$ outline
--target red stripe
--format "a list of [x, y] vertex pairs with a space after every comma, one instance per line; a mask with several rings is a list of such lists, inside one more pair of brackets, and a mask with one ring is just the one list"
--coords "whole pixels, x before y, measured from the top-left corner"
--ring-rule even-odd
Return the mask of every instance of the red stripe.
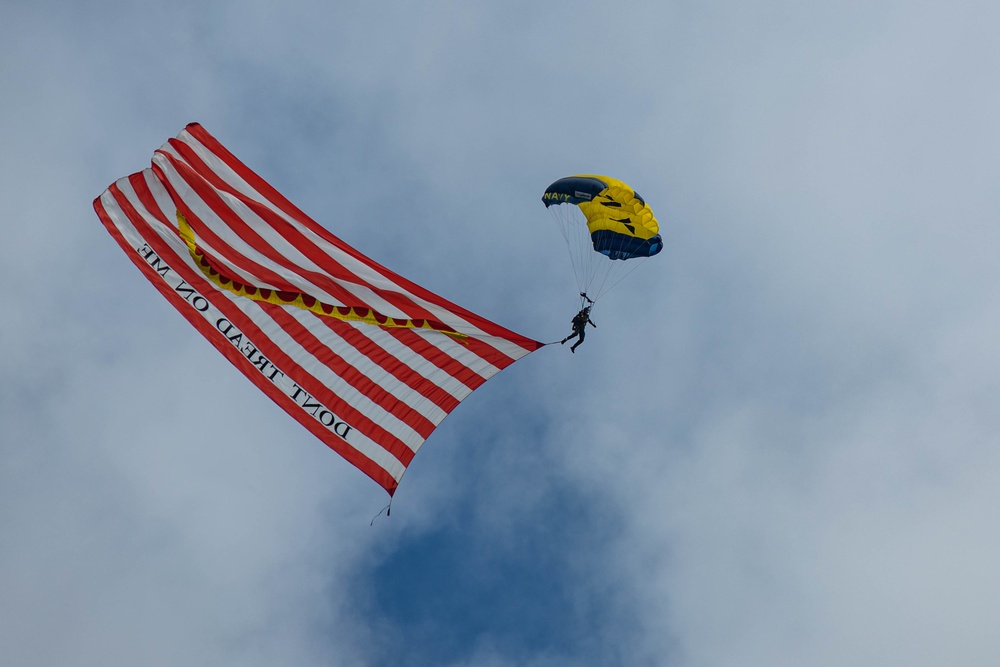
[[[177, 273], [216, 307], [249, 338], [260, 352], [307, 392], [350, 425], [395, 456], [406, 467], [415, 453], [401, 440], [332, 392], [295, 362], [245, 314], [199, 272], [190, 268], [186, 261], [169, 248], [142, 217], [131, 218], [133, 223], [153, 249]], [[166, 224], [167, 220], [157, 206], [148, 213]], [[134, 189], [145, 188], [145, 181], [140, 178], [140, 182], [130, 179]], [[295, 404], [302, 419], [306, 419], [301, 407]], [[126, 206], [131, 207], [127, 201], [120, 201]]]
[[[362, 301], [351, 294], [334, 292], [326, 286], [332, 285], [330, 278], [364, 286], [405, 314], [408, 319], [423, 319], [433, 321], [437, 316], [416, 303], [406, 295], [372, 285], [343, 266], [283, 217], [263, 204], [247, 197], [227, 183], [204, 163], [191, 147], [178, 140], [170, 140], [170, 144], [188, 164], [180, 163], [174, 156], [162, 151], [157, 151], [172, 164], [182, 179], [247, 243], [263, 252], [264, 241], [212, 191], [205, 189], [204, 180], [215, 190], [222, 190], [239, 199], [291, 245], [326, 274], [318, 274], [293, 264], [278, 252], [264, 253], [273, 261], [311, 281], [346, 303]], [[502, 368], [516, 360], [483, 341], [469, 347], [473, 352]]]
[[[419, 306], [405, 295], [373, 286], [347, 270], [281, 217], [266, 207], [241, 194], [229, 185], [180, 140], [171, 140], [170, 144], [184, 159], [188, 160], [194, 170], [216, 186], [231, 193], [246, 203], [279, 234], [315, 264], [334, 277], [351, 282], [364, 285], [412, 319], [436, 319], [434, 314]], [[469, 350], [501, 369], [517, 360], [479, 338], [477, 343], [469, 344]], [[407, 282], [411, 289], [422, 289], [373, 262], [334, 237], [330, 242], [360, 259], [396, 282]], [[278, 192], [229, 153], [235, 163], [229, 166], [235, 170], [240, 166], [246, 173], [242, 177], [256, 179], [259, 185], [280, 197]], [[510, 336], [520, 337], [464, 310], [466, 316], [479, 319], [508, 334], [500, 337], [510, 340]], [[461, 308], [434, 295], [430, 302], [440, 301], [453, 312]], [[299, 210], [285, 212], [291, 216], [296, 212], [304, 217], [303, 224], [321, 229]], [[167, 153], [159, 152], [176, 165], [176, 159]], [[301, 274], [304, 270], [287, 266]], [[478, 326], [482, 330], [488, 331], [489, 327]], [[216, 210], [217, 214], [224, 216], [224, 212]], [[537, 346], [528, 349], [537, 349], [538, 343], [530, 341]]]
[[375, 365], [385, 371], [446, 413], [456, 408], [460, 401], [449, 392], [431, 380], [425, 377], [395, 356], [356, 327], [353, 323], [325, 317], [322, 322], [349, 345]]
[[314, 233], [379, 273], [402, 288], [424, 300], [450, 311], [483, 331], [513, 343], [531, 352], [543, 346], [540, 342], [529, 339], [481, 317], [401, 277], [349, 246], [313, 220], [288, 200], [263, 179], [240, 161], [199, 124], [194, 123], [187, 126], [186, 131], [223, 162], [248, 184], [272, 202], [281, 210], [308, 228]]
[[468, 347], [468, 349], [485, 361], [501, 370], [518, 360], [513, 358], [494, 347], [487, 341], [480, 338], [471, 337], [462, 342]]
[[[175, 160], [172, 156], [161, 153], [168, 159], [180, 177], [231, 230], [245, 242], [275, 264], [293, 272], [316, 285], [341, 302], [351, 305], [368, 305], [323, 274], [305, 269], [294, 264], [271, 246], [224, 202], [214, 188], [206, 187], [205, 181], [188, 166]], [[167, 189], [176, 205], [188, 218], [197, 235], [219, 251], [225, 251], [226, 259], [243, 270], [254, 275], [261, 280], [286, 291], [297, 292], [296, 288], [272, 270], [251, 260], [237, 251], [215, 234], [210, 225], [204, 223], [190, 208], [159, 166], [154, 166], [153, 170]]]
[[[170, 194], [175, 206], [182, 207], [182, 211], [188, 219], [191, 224], [197, 227], [196, 232], [204, 235], [213, 246], [225, 251], [229, 256], [240, 256], [232, 248], [216, 235], [191, 211], [180, 197], [176, 190], [168, 181], [163, 184]], [[142, 204], [151, 211], [158, 211], [159, 207], [152, 194], [144, 185], [140, 188], [133, 186]], [[262, 275], [261, 279], [277, 286], [284, 286], [290, 290], [295, 289], [283, 281], [280, 277], [263, 267], [251, 269]], [[161, 182], [165, 182], [165, 176], [159, 176], [163, 172], [154, 166], [153, 172], [158, 175]], [[458, 366], [450, 366], [446, 369], [442, 369], [442, 373], [460, 367]], [[245, 260], [246, 264], [255, 267], [259, 266], [249, 260]]]
[[[108, 231], [132, 261], [152, 284], [177, 310], [194, 327], [243, 374], [287, 413], [315, 436], [393, 495], [398, 484], [386, 471], [335, 434], [324, 428], [319, 422], [305, 414], [299, 406], [275, 386], [215, 328], [198, 313], [145, 262], [120, 231], [105, 209], [101, 199], [97, 198], [94, 202], [95, 211]], [[125, 199], [115, 183], [108, 188], [122, 212], [134, 224], [139, 223], [148, 228], [144, 221]]]
[[[281, 368], [285, 374], [311, 395], [363, 434], [394, 455], [405, 467], [413, 457], [413, 451], [406, 444], [328, 389], [295, 362], [244, 313], [228, 299], [225, 293], [220, 292], [198, 272], [190, 268], [186, 261], [161, 242], [160, 237], [141, 219], [141, 223], [147, 230], [147, 240], [158, 254], [162, 252], [176, 260], [169, 263], [178, 265], [173, 269], [192, 286], [197, 289], [249, 338], [253, 339], [256, 347], [264, 356]], [[159, 208], [155, 207], [148, 212], [166, 225], [166, 220]], [[145, 189], [145, 182], [133, 183], [133, 189]]]
[[[208, 240], [214, 247], [227, 248], [230, 254], [240, 256], [236, 252], [222, 241], [188, 206], [172, 186], [167, 183], [166, 188], [176, 208], [183, 214], [198, 236]], [[244, 265], [240, 269], [254, 273], [256, 278], [263, 282], [273, 284], [278, 291], [294, 292], [296, 288], [275, 272], [244, 257]], [[138, 189], [133, 186], [140, 201], [147, 210], [154, 211], [160, 211], [159, 207], [152, 194], [147, 188]], [[165, 183], [165, 177], [159, 167], [153, 166], [152, 171], [161, 183]], [[208, 260], [217, 266], [222, 267], [221, 263], [216, 260], [202, 250]], [[164, 220], [172, 229], [175, 225], [174, 220]], [[238, 280], [237, 276], [233, 275], [228, 277], [234, 280]]]
[[349, 363], [327, 344], [319, 339], [288, 313], [284, 307], [268, 303], [260, 303], [261, 307], [294, 339], [304, 348], [311, 353], [332, 372], [374, 403], [406, 424], [426, 439], [434, 429], [436, 425], [412, 407], [402, 401], [374, 382], [361, 370]]
[[331, 318], [324, 318], [323, 322], [332, 330], [372, 362], [412, 389], [447, 413], [452, 411], [461, 402], [450, 393], [408, 366], [348, 322]]
[[[187, 166], [177, 162], [171, 156], [161, 153], [171, 161], [186, 184], [197, 192], [202, 199], [220, 219], [245, 241], [273, 261], [315, 283], [328, 282], [326, 290], [336, 297], [349, 303], [360, 301], [353, 294], [347, 293], [324, 277], [296, 266], [270, 246], [224, 203], [214, 190], [205, 187], [204, 181]], [[187, 205], [159, 167], [154, 166], [153, 170], [169, 192], [174, 203], [183, 212], [198, 234], [202, 235], [212, 246], [226, 253], [228, 259], [234, 264], [243, 263], [242, 269], [250, 273], [256, 273], [263, 281], [285, 286], [290, 291], [295, 291], [279, 275], [241, 255], [214, 233]], [[440, 352], [430, 356], [420, 351], [431, 347], [420, 338], [421, 349], [414, 348], [413, 339], [405, 338], [400, 341], [447, 373], [471, 388], [480, 385], [482, 379], [472, 387], [465, 379], [474, 373], [467, 366]], [[513, 363], [513, 359], [477, 339], [471, 337], [463, 342], [480, 356], [501, 368]]]
[[473, 391], [486, 380], [482, 376], [428, 342], [418, 333], [414, 330], [408, 329], [386, 329], [387, 332], [420, 356], [433, 364], [438, 368], [446, 372]]

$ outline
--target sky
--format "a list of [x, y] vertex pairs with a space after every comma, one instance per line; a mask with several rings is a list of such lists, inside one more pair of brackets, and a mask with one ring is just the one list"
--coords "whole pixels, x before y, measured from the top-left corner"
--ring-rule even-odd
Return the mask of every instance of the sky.
[[[404, 665], [466, 667], [809, 665], [995, 665], [1000, 655], [1000, 260], [1000, 90], [999, 8], [985, 1], [535, 2], [12, 2], [0, 22], [0, 221], [0, 303], [0, 654], [15, 665]], [[113, 180], [146, 167], [154, 149], [195, 120], [308, 214], [348, 243], [418, 284], [529, 337], [549, 342], [565, 335], [578, 304], [568, 253], [539, 199], [548, 183], [572, 173], [608, 173], [635, 186], [660, 220], [665, 249], [598, 303], [584, 347], [543, 347], [487, 382], [442, 423], [412, 462], [385, 518], [386, 492], [311, 436], [235, 371], [142, 277], [95, 217], [91, 203]]]

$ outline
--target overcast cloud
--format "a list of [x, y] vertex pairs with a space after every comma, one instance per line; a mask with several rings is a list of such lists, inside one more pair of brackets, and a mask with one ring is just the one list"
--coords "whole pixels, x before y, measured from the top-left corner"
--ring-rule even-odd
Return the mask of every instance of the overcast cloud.
[[[639, 2], [622, 6], [583, 2], [260, 2], [86, 3], [13, 1], [0, 19], [0, 220], [0, 286], [0, 655], [11, 665], [446, 665], [457, 666], [995, 665], [1000, 657], [1000, 342], [1000, 120], [1000, 10], [988, 2]], [[317, 441], [248, 383], [153, 290], [105, 232], [90, 204], [111, 181], [147, 166], [153, 150], [196, 120], [305, 211], [344, 240], [410, 279], [523, 334], [545, 341], [561, 339], [577, 306], [566, 249], [539, 200], [549, 182], [574, 172], [608, 173], [633, 184], [658, 212], [666, 248], [597, 305], [592, 332], [575, 356], [560, 347], [541, 349], [488, 382], [448, 417], [415, 458], [394, 499], [392, 517], [369, 522], [387, 501], [383, 490]]]

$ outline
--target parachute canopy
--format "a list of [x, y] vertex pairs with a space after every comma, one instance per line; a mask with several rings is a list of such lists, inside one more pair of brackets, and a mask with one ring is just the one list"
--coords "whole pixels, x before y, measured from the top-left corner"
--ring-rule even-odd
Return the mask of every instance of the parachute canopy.
[[561, 179], [550, 185], [543, 195], [543, 201], [546, 207], [565, 204], [579, 207], [585, 218], [594, 249], [614, 260], [624, 260], [655, 255], [662, 249], [662, 240], [658, 233], [659, 227], [652, 211], [642, 198], [629, 186], [623, 182], [606, 176], [578, 175]]
[[641, 260], [660, 253], [663, 246], [657, 221], [652, 211], [643, 198], [624, 182], [610, 177], [598, 175], [576, 175], [559, 179], [547, 188], [542, 198], [543, 203], [552, 214], [569, 246], [580, 289], [595, 299], [610, 289], [635, 266], [623, 269], [620, 263], [629, 260]]
[[432, 431], [464, 398], [500, 370], [542, 346], [450, 302], [384, 268], [320, 226], [247, 167], [198, 124], [192, 124], [154, 153], [151, 168], [116, 181], [93, 203], [99, 218], [124, 251], [163, 296], [253, 383], [314, 435], [393, 494], [411, 459]]

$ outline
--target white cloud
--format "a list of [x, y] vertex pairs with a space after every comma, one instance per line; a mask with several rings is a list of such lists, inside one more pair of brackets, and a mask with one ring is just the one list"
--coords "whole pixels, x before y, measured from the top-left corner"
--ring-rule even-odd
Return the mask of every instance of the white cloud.
[[[638, 4], [615, 13], [595, 3], [404, 7], [238, 4], [183, 7], [14, 5], [0, 29], [5, 142], [0, 159], [1, 283], [0, 359], [0, 642], [19, 664], [386, 664], [609, 664], [990, 664], [998, 595], [989, 573], [1000, 546], [992, 528], [998, 460], [997, 241], [995, 9], [972, 1], [949, 5], [893, 3]], [[568, 261], [538, 199], [549, 181], [577, 170], [612, 172], [637, 185], [664, 223], [665, 251], [598, 306], [596, 328], [576, 355], [544, 349], [492, 380], [443, 423], [406, 476], [390, 519], [367, 525], [385, 494], [270, 405], [143, 283], [101, 228], [89, 203], [111, 180], [144, 166], [152, 150], [192, 119], [202, 122], [259, 172], [336, 233], [405, 275], [525, 333], [549, 340], [564, 336], [574, 302]]]

